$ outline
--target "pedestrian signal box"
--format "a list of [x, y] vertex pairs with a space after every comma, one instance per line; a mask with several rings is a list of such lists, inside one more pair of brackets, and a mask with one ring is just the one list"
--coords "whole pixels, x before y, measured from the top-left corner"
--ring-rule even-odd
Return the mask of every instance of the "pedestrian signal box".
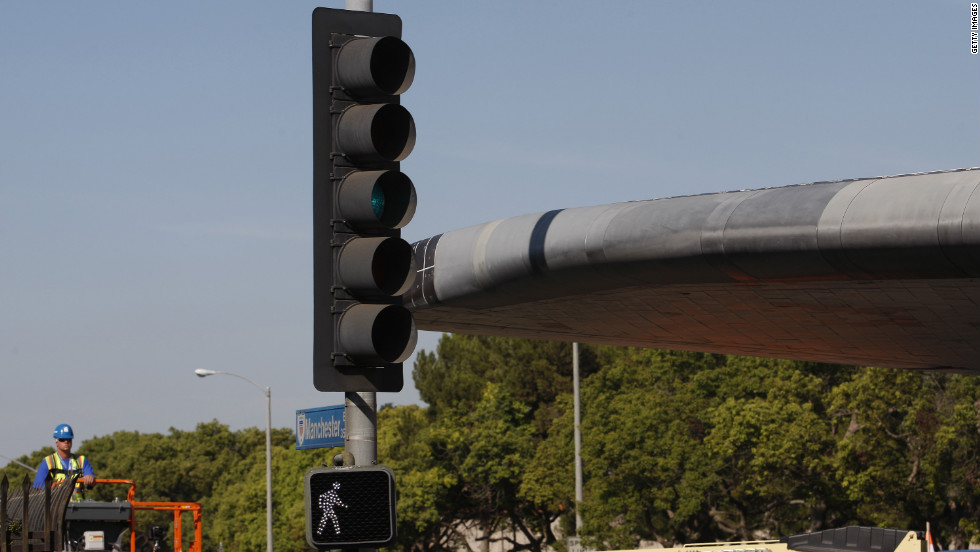
[[392, 543], [396, 537], [395, 484], [393, 471], [385, 466], [354, 466], [350, 467], [320, 467], [309, 470], [304, 478], [304, 498], [306, 514], [306, 536], [308, 545], [320, 549], [361, 548], [380, 547]]

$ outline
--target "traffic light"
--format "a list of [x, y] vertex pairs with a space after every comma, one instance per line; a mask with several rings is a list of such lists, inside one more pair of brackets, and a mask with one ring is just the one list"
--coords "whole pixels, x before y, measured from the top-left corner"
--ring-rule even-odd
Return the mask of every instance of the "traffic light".
[[304, 477], [304, 498], [306, 514], [306, 538], [311, 547], [323, 549], [374, 547], [384, 546], [394, 541], [396, 534], [396, 504], [394, 475], [391, 469], [385, 466], [321, 468], [310, 469]]
[[415, 126], [411, 114], [399, 103], [399, 95], [411, 86], [415, 64], [412, 51], [401, 39], [401, 21], [396, 15], [318, 8], [313, 11], [314, 307], [314, 386], [321, 391], [400, 391], [403, 385], [402, 362], [414, 351], [417, 331], [411, 313], [402, 305], [400, 296], [410, 288], [415, 278], [414, 256], [410, 245], [400, 238], [400, 229], [409, 222], [415, 212], [416, 194], [412, 181], [399, 170], [399, 162], [411, 152], [415, 141]]

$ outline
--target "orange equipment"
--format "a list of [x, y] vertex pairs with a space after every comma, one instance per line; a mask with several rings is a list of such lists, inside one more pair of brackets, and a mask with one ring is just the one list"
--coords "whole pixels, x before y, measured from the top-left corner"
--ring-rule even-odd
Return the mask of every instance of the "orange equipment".
[[[143, 502], [135, 500], [135, 481], [123, 479], [95, 479], [97, 484], [124, 484], [129, 485], [126, 499], [129, 509], [117, 508], [115, 511], [128, 512], [128, 522], [130, 533], [130, 552], [137, 552], [136, 511], [173, 511], [174, 532], [172, 544], [173, 552], [183, 552], [182, 545], [182, 515], [187, 512], [191, 513], [194, 526], [194, 537], [187, 552], [202, 552], [202, 523], [201, 504], [194, 502]], [[126, 503], [103, 503], [87, 501], [79, 503], [70, 503], [69, 508], [70, 513], [73, 508], [93, 507], [92, 506], [112, 509], [113, 505]], [[72, 516], [68, 514], [67, 518], [70, 525]], [[88, 526], [92, 526], [92, 522], [86, 522]]]

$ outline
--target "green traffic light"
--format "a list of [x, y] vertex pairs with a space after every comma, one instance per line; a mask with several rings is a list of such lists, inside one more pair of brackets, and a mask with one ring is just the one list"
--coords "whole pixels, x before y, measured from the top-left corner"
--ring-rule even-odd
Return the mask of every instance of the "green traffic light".
[[371, 204], [374, 214], [379, 221], [384, 220], [383, 214], [384, 215], [386, 203], [386, 194], [382, 187], [376, 182], [372, 191]]
[[415, 188], [410, 179], [400, 171], [354, 171], [345, 176], [338, 189], [337, 196], [338, 213], [351, 228], [368, 233], [400, 228], [410, 221], [415, 212], [416, 204]]

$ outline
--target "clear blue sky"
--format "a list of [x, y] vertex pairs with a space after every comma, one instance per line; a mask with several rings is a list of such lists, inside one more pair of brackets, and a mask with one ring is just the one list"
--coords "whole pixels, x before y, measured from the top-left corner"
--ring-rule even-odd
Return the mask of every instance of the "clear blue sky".
[[[229, 377], [195, 378], [195, 367], [234, 371], [272, 388], [274, 426], [293, 427], [295, 410], [342, 403], [342, 394], [319, 394], [312, 387], [311, 12], [318, 4], [342, 9], [342, 0], [326, 2], [7, 2], [0, 5], [0, 439], [0, 455], [15, 457], [51, 444], [50, 430], [60, 422], [73, 424], [80, 440], [121, 429], [161, 433], [216, 418], [235, 429], [264, 425], [263, 395], [244, 381]], [[970, 2], [960, 0], [791, 2], [583, 1], [416, 2], [375, 0], [375, 11], [400, 14], [418, 65], [415, 83], [402, 100], [415, 117], [419, 137], [414, 153], [401, 165], [419, 189], [419, 210], [403, 235], [410, 241], [489, 220], [559, 208], [849, 178], [966, 167], [980, 165], [980, 56], [970, 54]], [[379, 403], [416, 403], [408, 366], [406, 392], [378, 395]], [[420, 347], [434, 349], [439, 334], [424, 333]]]

